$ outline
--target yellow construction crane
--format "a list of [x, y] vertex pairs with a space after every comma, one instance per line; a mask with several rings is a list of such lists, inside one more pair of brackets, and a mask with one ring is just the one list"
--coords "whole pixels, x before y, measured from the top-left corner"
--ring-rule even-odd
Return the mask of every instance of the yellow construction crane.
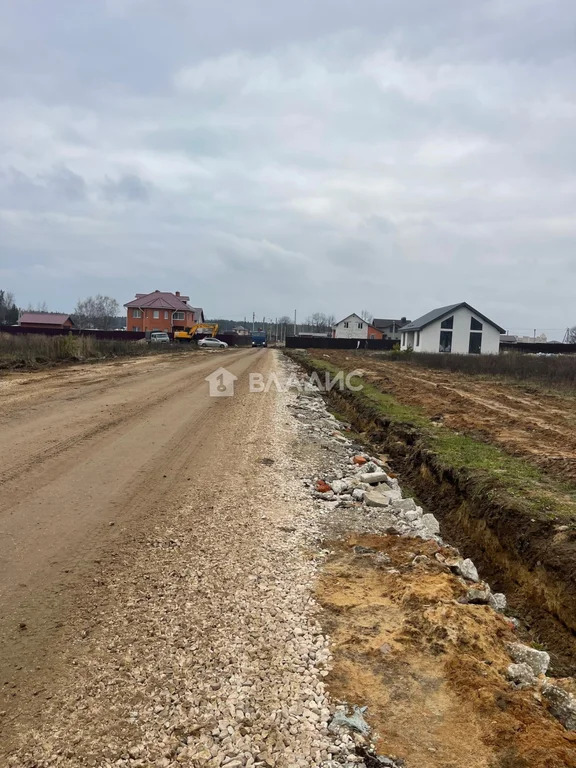
[[193, 340], [196, 334], [206, 331], [209, 336], [214, 337], [217, 335], [219, 327], [217, 323], [198, 323], [183, 331], [174, 331], [174, 341], [177, 342]]

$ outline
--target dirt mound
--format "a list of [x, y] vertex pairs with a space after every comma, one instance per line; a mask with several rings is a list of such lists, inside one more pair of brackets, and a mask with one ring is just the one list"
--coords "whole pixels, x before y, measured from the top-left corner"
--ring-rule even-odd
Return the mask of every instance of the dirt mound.
[[[333, 551], [319, 581], [317, 597], [325, 610], [326, 632], [331, 635], [335, 664], [328, 680], [333, 698], [368, 707], [367, 718], [377, 735], [377, 753], [404, 759], [407, 768], [576, 768], [576, 735], [565, 730], [548, 712], [537, 689], [516, 690], [504, 675], [510, 662], [504, 643], [516, 639], [511, 622], [485, 605], [471, 605], [458, 602], [466, 592], [466, 585], [434, 557], [441, 549], [436, 543], [390, 536], [353, 536], [346, 541], [329, 544]], [[359, 545], [370, 551], [353, 549]]]

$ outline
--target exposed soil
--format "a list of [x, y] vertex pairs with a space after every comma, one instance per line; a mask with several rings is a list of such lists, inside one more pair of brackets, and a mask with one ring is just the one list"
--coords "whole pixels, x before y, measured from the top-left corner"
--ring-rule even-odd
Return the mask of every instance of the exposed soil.
[[383, 361], [371, 355], [319, 350], [313, 354], [345, 369], [362, 369], [366, 379], [386, 392], [394, 395], [401, 403], [418, 407], [430, 417], [441, 418], [446, 426], [501, 445], [510, 453], [524, 457], [564, 481], [568, 480], [576, 484], [576, 394], [546, 392], [531, 385], [524, 386], [512, 382], [428, 369], [406, 363]]
[[[334, 666], [328, 680], [332, 695], [348, 703], [368, 707], [367, 717], [377, 736], [377, 753], [403, 759], [407, 768], [574, 768], [576, 764], [576, 735], [568, 732], [550, 716], [535, 689], [515, 691], [504, 675], [510, 661], [503, 643], [515, 640], [509, 621], [486, 606], [461, 604], [456, 601], [465, 591], [464, 584], [433, 557], [440, 550], [436, 543], [390, 536], [360, 535], [327, 544], [333, 550], [318, 584], [317, 596], [325, 610], [325, 631], [331, 634]], [[365, 554], [355, 554], [356, 544], [373, 551]], [[425, 555], [425, 561], [413, 564], [415, 555]]]
[[[483, 576], [498, 590], [506, 593], [512, 610], [532, 636], [551, 652], [553, 672], [559, 676], [575, 674], [576, 666], [576, 537], [572, 519], [567, 517], [555, 519], [554, 515], [534, 516], [530, 508], [524, 505], [521, 496], [513, 497], [498, 489], [497, 470], [494, 476], [494, 491], [483, 479], [478, 487], [463, 468], [447, 466], [445, 461], [438, 460], [419, 427], [387, 420], [385, 411], [351, 392], [333, 390], [330, 395], [334, 407], [376, 446], [391, 456], [392, 465], [422, 503], [439, 518], [443, 537], [457, 546], [477, 563]], [[349, 370], [362, 368], [368, 379], [371, 357], [330, 353], [329, 360]], [[385, 380], [372, 373], [372, 380], [381, 391], [391, 392]]]

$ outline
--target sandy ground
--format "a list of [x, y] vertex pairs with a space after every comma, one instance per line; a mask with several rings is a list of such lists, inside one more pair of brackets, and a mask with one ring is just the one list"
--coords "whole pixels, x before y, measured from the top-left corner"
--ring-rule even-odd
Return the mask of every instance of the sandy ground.
[[402, 403], [417, 406], [431, 417], [442, 417], [447, 427], [476, 435], [502, 445], [513, 454], [524, 456], [561, 479], [576, 483], [576, 397], [561, 393], [540, 391], [535, 388], [501, 380], [474, 377], [450, 372], [443, 372], [403, 363], [383, 361], [369, 355], [319, 351], [316, 356], [328, 359], [345, 368], [360, 368], [365, 371], [366, 378], [393, 395]]
[[[108, 552], [110, 544], [141, 529], [161, 505], [177, 503], [191, 475], [206, 467], [202, 448], [226, 421], [229, 404], [225, 398], [209, 398], [204, 377], [215, 369], [224, 356], [193, 355], [189, 362], [159, 358], [67, 368], [48, 373], [7, 375], [0, 379], [0, 481], [2, 489], [0, 519], [0, 674], [5, 689], [23, 676], [29, 660], [45, 647], [48, 636], [58, 636], [66, 617], [66, 605], [80, 595], [86, 578], [93, 579], [105, 568], [99, 554]], [[258, 363], [258, 357], [250, 352], [229, 352], [225, 363], [239, 376]]]

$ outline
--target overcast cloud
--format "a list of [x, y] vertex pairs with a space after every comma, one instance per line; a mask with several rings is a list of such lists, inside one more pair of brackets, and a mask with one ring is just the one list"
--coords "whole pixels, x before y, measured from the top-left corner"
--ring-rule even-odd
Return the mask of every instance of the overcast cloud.
[[72, 310], [78, 298], [104, 292], [125, 303], [137, 292], [180, 289], [211, 316], [275, 316], [320, 311], [341, 316], [366, 308], [377, 316], [417, 316], [436, 306], [466, 300], [507, 328], [559, 329], [575, 323], [576, 233], [576, 4], [571, 0], [282, 0], [9, 0], [3, 4], [0, 43], [0, 287], [13, 290], [22, 305], [46, 301], [52, 310]]

